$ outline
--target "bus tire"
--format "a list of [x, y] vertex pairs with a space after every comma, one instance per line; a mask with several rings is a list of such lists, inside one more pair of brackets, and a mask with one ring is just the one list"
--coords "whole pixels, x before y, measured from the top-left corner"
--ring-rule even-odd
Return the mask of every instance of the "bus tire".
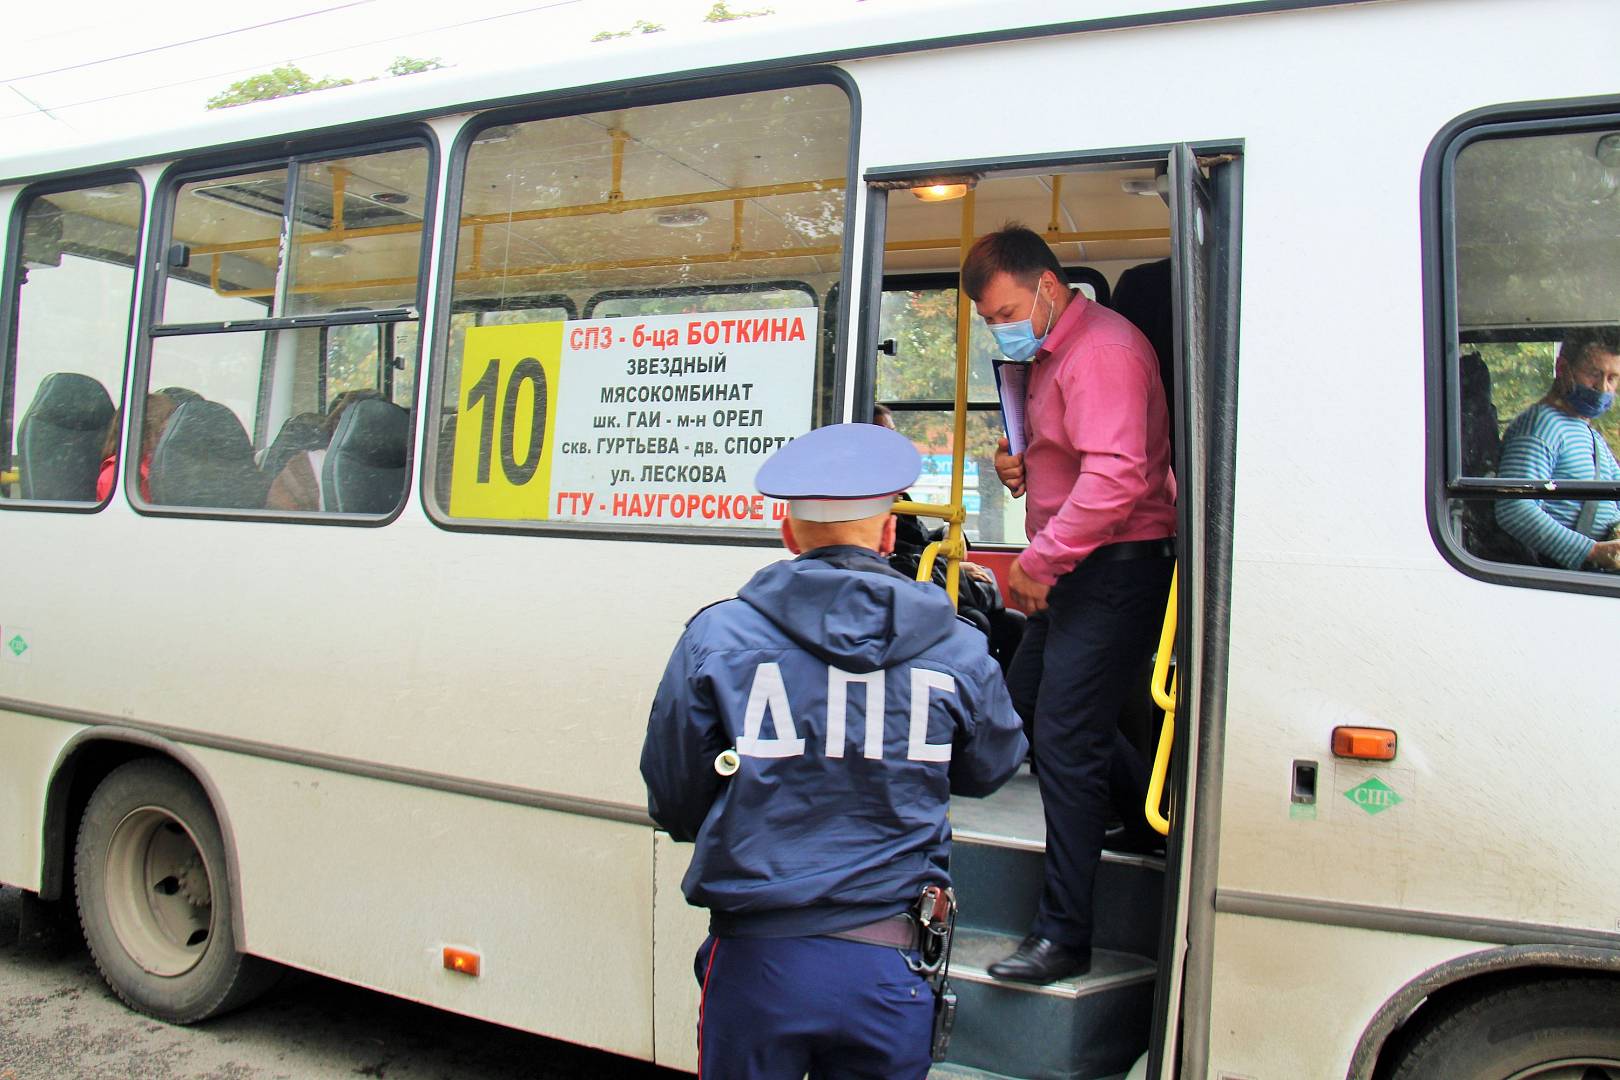
[[208, 797], [192, 775], [167, 758], [143, 758], [117, 767], [95, 788], [81, 819], [73, 861], [81, 927], [99, 970], [111, 989], [131, 1008], [176, 1025], [197, 1022], [245, 1004], [273, 983], [278, 970], [267, 962], [238, 952], [231, 921], [232, 904], [222, 834]]
[[1532, 1080], [1586, 1075], [1583, 1068], [1603, 1068], [1620, 1077], [1620, 981], [1577, 977], [1540, 981], [1478, 995], [1415, 1032], [1397, 1066], [1389, 1075], [1391, 1080]]

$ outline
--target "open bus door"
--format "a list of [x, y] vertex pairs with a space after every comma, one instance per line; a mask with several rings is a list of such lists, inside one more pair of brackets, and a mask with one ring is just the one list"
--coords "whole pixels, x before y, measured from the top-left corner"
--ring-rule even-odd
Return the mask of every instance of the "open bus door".
[[[964, 162], [957, 195], [943, 203], [916, 197], [910, 189], [941, 183], [937, 171], [899, 168], [867, 175], [874, 202], [872, 244], [880, 258], [867, 309], [882, 313], [869, 330], [872, 361], [856, 400], [877, 399], [903, 418], [932, 412], [927, 428], [912, 421], [912, 438], [926, 438], [950, 468], [933, 486], [936, 496], [895, 507], [945, 521], [944, 539], [931, 554], [954, 562], [969, 528], [987, 563], [1017, 553], [994, 547], [1014, 542], [1007, 520], [970, 501], [984, 492], [963, 481], [967, 463], [983, 478], [1001, 421], [987, 375], [993, 342], [968, 343], [979, 329], [954, 273], [983, 220], [1039, 220], [1070, 277], [1152, 268], [1170, 260], [1155, 309], [1174, 329], [1173, 387], [1181, 560], [1176, 603], [1184, 622], [1172, 632], [1181, 713], [1163, 782], [1169, 819], [1166, 858], [1107, 850], [1097, 881], [1097, 942], [1090, 974], [1037, 988], [990, 979], [984, 968], [1016, 946], [1040, 897], [1045, 831], [1035, 777], [1021, 774], [993, 797], [954, 805], [952, 873], [963, 904], [952, 978], [962, 1002], [949, 1060], [953, 1065], [1009, 1076], [1117, 1077], [1136, 1063], [1130, 1077], [1202, 1076], [1189, 1062], [1204, 1055], [1210, 949], [1205, 908], [1213, 891], [1215, 817], [1200, 801], [1219, 769], [1219, 693], [1225, 668], [1223, 611], [1229, 547], [1239, 161], [1229, 150], [1184, 146], [1127, 158], [1101, 151], [1046, 166]], [[936, 373], [907, 399], [899, 371]]]
[[1178, 570], [1169, 616], [1182, 615], [1173, 629], [1176, 670], [1167, 777], [1162, 762], [1155, 766], [1156, 778], [1172, 795], [1166, 865], [1167, 894], [1160, 950], [1163, 966], [1156, 993], [1148, 1076], [1203, 1077], [1207, 1071], [1210, 977], [1223, 739], [1231, 556], [1236, 399], [1238, 269], [1242, 162], [1234, 153], [1200, 155], [1187, 143], [1173, 149], [1168, 162], [1174, 308]]

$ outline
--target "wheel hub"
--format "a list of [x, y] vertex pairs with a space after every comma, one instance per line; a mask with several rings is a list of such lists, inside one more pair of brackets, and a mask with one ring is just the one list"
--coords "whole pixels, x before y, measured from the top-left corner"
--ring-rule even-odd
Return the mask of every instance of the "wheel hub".
[[130, 812], [113, 830], [107, 852], [106, 901], [111, 927], [128, 955], [150, 974], [174, 977], [193, 969], [206, 952], [212, 913], [211, 873], [194, 838], [180, 819], [161, 807], [146, 807]]

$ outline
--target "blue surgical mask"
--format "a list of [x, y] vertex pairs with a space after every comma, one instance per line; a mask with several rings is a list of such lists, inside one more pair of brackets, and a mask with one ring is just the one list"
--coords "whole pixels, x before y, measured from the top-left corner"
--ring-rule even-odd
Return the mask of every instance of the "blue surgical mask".
[[1607, 412], [1613, 404], [1614, 396], [1612, 392], [1600, 392], [1581, 383], [1575, 383], [1565, 396], [1565, 400], [1576, 413], [1589, 419], [1595, 418]]
[[1032, 303], [1030, 317], [1016, 322], [988, 325], [1004, 355], [1014, 361], [1027, 361], [1035, 355], [1050, 332], [1050, 323], [1046, 334], [1037, 337], [1033, 331], [1033, 314], [1041, 297], [1037, 286], [1035, 299]]

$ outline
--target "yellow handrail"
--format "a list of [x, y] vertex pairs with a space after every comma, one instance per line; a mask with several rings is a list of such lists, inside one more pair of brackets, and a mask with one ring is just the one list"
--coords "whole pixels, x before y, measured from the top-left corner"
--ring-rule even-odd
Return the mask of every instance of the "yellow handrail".
[[1177, 692], [1177, 675], [1172, 669], [1172, 655], [1177, 626], [1177, 588], [1178, 566], [1173, 574], [1150, 687], [1153, 700], [1165, 713], [1150, 777], [1144, 808], [1148, 823], [1161, 835], [1169, 835], [1170, 821], [1161, 809], [1174, 735]]

